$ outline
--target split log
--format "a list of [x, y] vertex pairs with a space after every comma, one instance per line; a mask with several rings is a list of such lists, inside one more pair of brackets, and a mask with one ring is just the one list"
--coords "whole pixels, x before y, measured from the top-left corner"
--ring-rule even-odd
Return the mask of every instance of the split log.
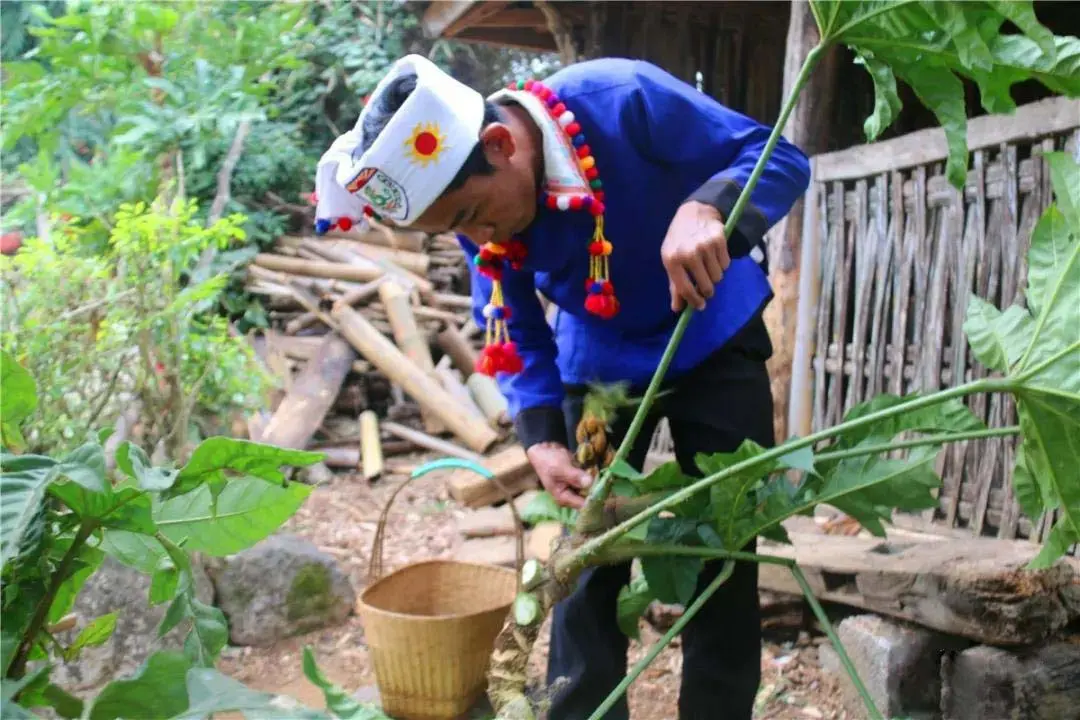
[[[536, 487], [538, 483], [523, 447], [519, 445], [514, 445], [484, 460], [481, 464], [495, 475], [496, 479], [514, 496]], [[447, 481], [448, 489], [452, 498], [459, 503], [471, 508], [486, 506], [505, 499], [495, 482], [470, 471], [460, 470], [451, 474]]]
[[438, 334], [438, 343], [441, 349], [449, 355], [457, 368], [467, 377], [475, 371], [478, 355], [466, 338], [458, 328], [451, 325]]
[[500, 390], [495, 379], [481, 373], [473, 372], [466, 381], [466, 385], [473, 399], [488, 421], [496, 426], [509, 425], [508, 414], [508, 402]]
[[367, 410], [360, 415], [360, 421], [362, 468], [364, 479], [370, 482], [379, 478], [383, 471], [383, 457], [378, 419], [375, 411]]
[[312, 359], [297, 378], [262, 434], [262, 442], [286, 448], [304, 449], [318, 429], [337, 396], [356, 356], [354, 349], [337, 335], [327, 335]]
[[391, 342], [360, 314], [348, 306], [335, 304], [331, 314], [339, 324], [343, 335], [362, 355], [393, 382], [400, 386], [422, 406], [426, 406], [456, 435], [475, 451], [484, 452], [499, 439], [497, 433], [485, 423], [476, 419], [460, 407], [435, 379], [418, 368]]
[[[431, 375], [435, 369], [426, 336], [421, 334], [416, 322], [407, 292], [395, 282], [389, 281], [379, 285], [378, 292], [388, 317], [395, 341], [399, 349], [422, 371]], [[425, 429], [430, 433], [442, 433], [447, 429], [430, 410], [422, 408], [422, 417]]]
[[302, 259], [267, 253], [258, 253], [254, 259], [254, 263], [258, 266], [273, 270], [307, 276], [347, 280], [362, 283], [371, 281], [383, 276], [384, 272], [380, 267], [366, 267], [334, 262]]
[[484, 461], [483, 457], [460, 447], [455, 444], [426, 434], [422, 432], [398, 423], [386, 420], [382, 425], [383, 429], [395, 436], [409, 441], [421, 447], [440, 453], [479, 463]]

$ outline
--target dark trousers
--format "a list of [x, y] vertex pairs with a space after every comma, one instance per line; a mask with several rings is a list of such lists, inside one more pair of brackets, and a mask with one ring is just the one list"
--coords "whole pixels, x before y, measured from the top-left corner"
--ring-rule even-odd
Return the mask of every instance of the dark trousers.
[[[733, 452], [747, 437], [768, 448], [774, 444], [772, 398], [764, 358], [760, 353], [725, 348], [672, 386], [674, 391], [656, 403], [628, 458], [633, 467], [641, 469], [658, 419], [667, 416], [678, 462], [685, 474], [700, 477], [693, 458], [697, 453]], [[757, 564], [739, 562], [733, 574], [683, 630], [681, 635], [683, 662], [679, 701], [679, 720], [751, 720], [754, 701], [760, 682], [761, 626], [757, 587]], [[626, 675], [628, 640], [616, 623], [616, 601], [620, 590], [630, 579], [630, 563], [592, 568], [582, 574], [574, 593], [554, 607], [547, 681], [551, 686], [559, 677], [569, 681], [553, 698], [549, 720], [585, 720]], [[582, 388], [569, 388], [564, 410], [571, 447], [582, 410]], [[634, 407], [613, 422], [610, 442], [618, 443], [626, 432]], [[699, 578], [695, 597], [716, 577], [722, 563], [708, 562]], [[625, 720], [629, 715], [625, 697], [604, 716], [609, 720]], [[634, 388], [634, 395], [640, 397], [644, 389]], [[753, 552], [756, 541], [744, 549]]]

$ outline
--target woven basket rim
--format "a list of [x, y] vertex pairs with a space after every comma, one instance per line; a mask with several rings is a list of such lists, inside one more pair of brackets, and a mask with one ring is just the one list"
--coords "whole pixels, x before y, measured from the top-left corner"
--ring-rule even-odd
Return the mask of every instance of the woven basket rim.
[[402, 572], [426, 565], [447, 565], [479, 568], [490, 571], [516, 576], [516, 571], [512, 569], [490, 564], [437, 558], [412, 562], [402, 566], [387, 574], [368, 586], [361, 592], [357, 602], [366, 611], [389, 617], [408, 620], [412, 622], [443, 622], [447, 620], [463, 620], [475, 618], [497, 611], [506, 611], [513, 605], [513, 598], [509, 601], [496, 606], [467, 613], [430, 615], [418, 615], [387, 610], [370, 604], [365, 600], [371, 592], [385, 582]]

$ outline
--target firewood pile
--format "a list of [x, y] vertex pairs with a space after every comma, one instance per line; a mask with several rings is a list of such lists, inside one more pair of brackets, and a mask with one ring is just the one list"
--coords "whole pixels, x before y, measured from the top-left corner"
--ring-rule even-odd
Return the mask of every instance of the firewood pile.
[[[271, 329], [252, 337], [257, 354], [281, 382], [268, 411], [247, 419], [249, 438], [281, 446], [323, 452], [327, 468], [356, 473], [373, 482], [385, 473], [409, 473], [420, 451], [463, 458], [488, 466], [516, 495], [537, 485], [520, 446], [515, 443], [506, 414], [506, 402], [492, 378], [473, 371], [484, 335], [472, 318], [468, 271], [465, 255], [453, 236], [400, 232], [376, 225], [374, 230], [331, 233], [322, 237], [283, 236], [272, 250], [257, 255], [247, 269], [246, 288], [263, 298], [271, 316]], [[472, 508], [502, 501], [498, 488], [475, 473], [461, 471], [448, 477], [451, 497]]]

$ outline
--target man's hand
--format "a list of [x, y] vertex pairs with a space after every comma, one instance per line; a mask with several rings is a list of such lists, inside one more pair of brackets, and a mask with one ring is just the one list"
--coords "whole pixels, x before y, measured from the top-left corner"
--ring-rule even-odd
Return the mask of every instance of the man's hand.
[[730, 263], [730, 259], [722, 219], [718, 210], [711, 206], [695, 201], [690, 201], [681, 205], [672, 221], [661, 248], [661, 256], [668, 275], [672, 310], [679, 313], [688, 302], [698, 310], [704, 309], [706, 300], [713, 297], [715, 284], [719, 283]]
[[560, 506], [579, 509], [584, 505], [585, 498], [575, 490], [586, 490], [593, 480], [589, 474], [575, 466], [573, 457], [568, 448], [556, 443], [539, 443], [528, 448], [527, 456], [542, 484]]

